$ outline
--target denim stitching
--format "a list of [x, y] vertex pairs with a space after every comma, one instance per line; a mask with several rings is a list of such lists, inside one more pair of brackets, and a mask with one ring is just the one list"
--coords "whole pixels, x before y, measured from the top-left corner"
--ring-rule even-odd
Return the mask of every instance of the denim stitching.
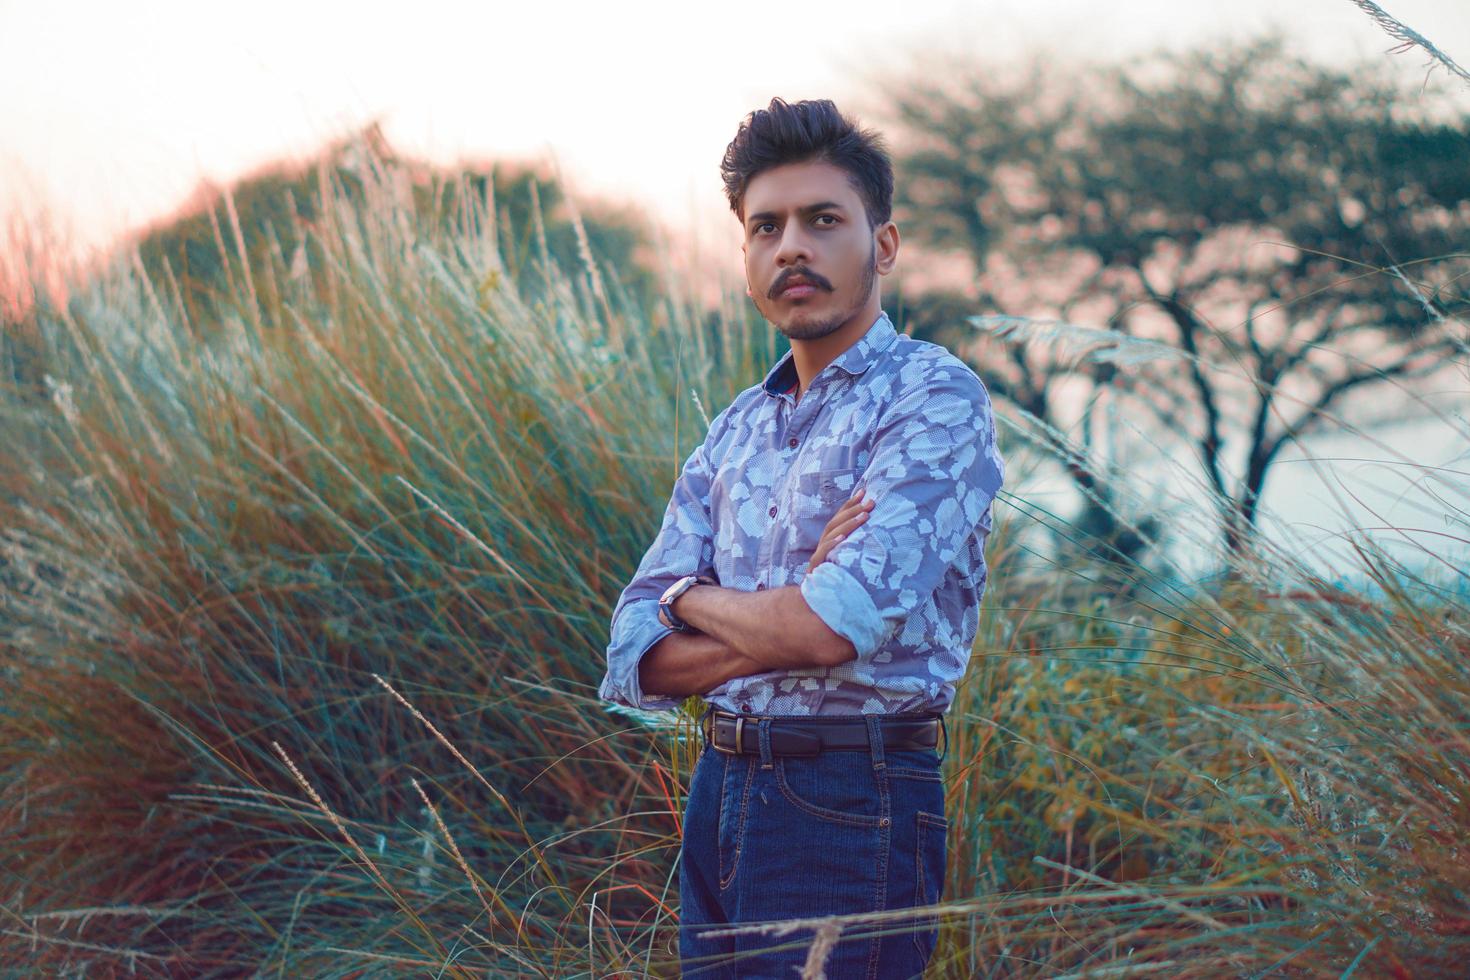
[[778, 788], [786, 799], [799, 809], [821, 819], [863, 827], [877, 826], [882, 817], [850, 814], [818, 806], [801, 799], [788, 784], [785, 773], [785, 758], [777, 757], [775, 770]]
[[943, 783], [943, 777], [936, 772], [909, 768], [891, 767], [888, 770], [889, 775], [936, 783]]
[[[925, 855], [925, 844], [928, 839], [927, 834], [936, 829], [947, 836], [949, 821], [945, 818], [921, 810], [916, 812], [916, 823], [917, 827], [915, 857], [917, 872], [917, 890], [915, 898], [915, 906], [929, 905], [927, 898]], [[914, 929], [911, 938], [917, 952], [923, 954], [923, 944], [920, 938], [921, 924], [923, 932], [935, 931], [936, 926], [930, 924], [932, 913], [915, 913], [912, 920]]]
[[[873, 911], [881, 912], [886, 910], [887, 878], [892, 839], [891, 817], [892, 813], [890, 788], [882, 729], [878, 715], [867, 715], [864, 719], [868, 730], [869, 744], [879, 794], [880, 810], [877, 884], [875, 888]], [[867, 980], [879, 980], [878, 968], [883, 938], [881, 933], [870, 940], [867, 974]]]
[[[921, 811], [916, 822], [917, 831], [916, 835], [915, 858], [917, 872], [915, 905], [923, 905], [927, 896], [924, 860], [925, 822]], [[922, 954], [924, 945], [920, 937], [920, 930], [923, 926], [920, 915], [916, 913], [913, 917], [911, 939], [917, 952]]]
[[[741, 792], [736, 821], [734, 850], [731, 867], [728, 875], [722, 879], [719, 886], [721, 891], [725, 890], [733, 883], [743, 849], [743, 839], [746, 826], [747, 803], [751, 783], [754, 773], [754, 760], [747, 760], [747, 777]], [[721, 849], [721, 861], [723, 865], [723, 843], [722, 838], [719, 842]], [[724, 785], [722, 780], [722, 802], [723, 804]], [[731, 757], [726, 756], [727, 768]]]
[[721, 770], [719, 780], [719, 807], [717, 823], [716, 843], [719, 862], [717, 869], [717, 877], [723, 880], [726, 857], [724, 840], [725, 836], [726, 814], [727, 809], [725, 800], [726, 792], [726, 785], [729, 775], [730, 756], [721, 753], [719, 762]]

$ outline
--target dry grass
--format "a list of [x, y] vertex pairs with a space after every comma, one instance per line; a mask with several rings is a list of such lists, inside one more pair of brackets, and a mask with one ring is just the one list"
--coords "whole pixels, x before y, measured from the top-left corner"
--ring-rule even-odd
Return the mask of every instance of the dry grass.
[[[624, 303], [608, 270], [504, 272], [487, 203], [444, 189], [468, 217], [453, 234], [420, 221], [378, 173], [359, 212], [325, 186], [321, 221], [267, 259], [244, 262], [221, 239], [238, 287], [204, 325], [174, 282], [123, 262], [58, 305], [44, 299], [6, 328], [1, 403], [9, 455], [0, 475], [0, 679], [0, 960], [30, 973], [333, 976], [421, 973], [559, 976], [676, 973], [677, 835], [697, 739], [687, 711], [652, 732], [596, 701], [610, 608], [650, 538], [677, 466], [704, 430], [703, 406], [723, 406], [776, 357], [770, 329], [732, 311], [710, 326], [674, 304], [643, 311]], [[1206, 586], [1133, 572], [1128, 596], [1099, 593], [1086, 567], [1049, 565], [1034, 533], [1058, 520], [1028, 507], [1021, 485], [998, 506], [991, 580], [970, 672], [951, 713], [945, 772], [954, 824], [936, 976], [1430, 975], [1464, 960], [1470, 819], [1470, 640], [1463, 572], [1435, 582], [1362, 541], [1354, 574], [1373, 584], [1350, 593], [1271, 553]], [[323, 255], [304, 267], [281, 256]]]

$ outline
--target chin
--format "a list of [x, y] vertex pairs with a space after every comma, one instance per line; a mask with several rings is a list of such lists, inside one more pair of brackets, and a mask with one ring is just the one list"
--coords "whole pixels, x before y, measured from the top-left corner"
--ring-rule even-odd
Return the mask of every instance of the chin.
[[843, 319], [827, 320], [820, 318], [795, 318], [784, 325], [778, 324], [778, 329], [790, 339], [809, 340], [816, 340], [836, 332], [842, 325]]

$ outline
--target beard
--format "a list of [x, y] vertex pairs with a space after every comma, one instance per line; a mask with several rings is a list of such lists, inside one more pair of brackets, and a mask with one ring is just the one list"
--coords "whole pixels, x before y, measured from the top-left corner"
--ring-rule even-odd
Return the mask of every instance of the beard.
[[856, 302], [850, 309], [836, 313], [822, 319], [805, 322], [797, 320], [786, 326], [770, 320], [788, 339], [805, 341], [819, 339], [837, 331], [862, 309], [866, 303], [877, 277], [876, 262], [876, 242], [870, 246], [870, 258], [865, 266]]

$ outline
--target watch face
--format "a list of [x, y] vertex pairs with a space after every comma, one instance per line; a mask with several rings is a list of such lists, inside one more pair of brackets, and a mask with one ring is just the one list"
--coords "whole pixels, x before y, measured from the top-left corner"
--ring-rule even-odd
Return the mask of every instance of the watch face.
[[691, 578], [691, 576], [683, 576], [672, 584], [663, 594], [661, 601], [666, 602], [670, 601], [671, 597], [677, 595], [682, 589], [687, 579]]

